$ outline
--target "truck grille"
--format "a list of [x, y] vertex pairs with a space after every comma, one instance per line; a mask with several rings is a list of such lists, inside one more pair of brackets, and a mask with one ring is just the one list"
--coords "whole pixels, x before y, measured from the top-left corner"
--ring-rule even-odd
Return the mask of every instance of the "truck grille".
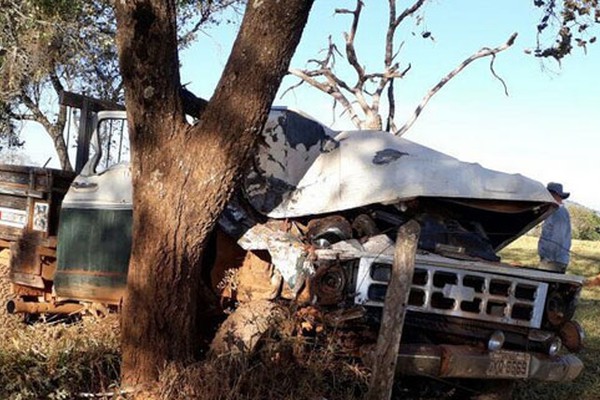
[[[533, 328], [540, 328], [543, 316], [548, 284], [530, 280], [489, 273], [416, 263], [407, 309], [414, 311], [503, 323]], [[391, 265], [374, 258], [365, 257], [360, 260], [357, 279], [357, 291], [355, 302], [362, 305], [382, 307], [384, 303], [386, 290], [390, 277]]]

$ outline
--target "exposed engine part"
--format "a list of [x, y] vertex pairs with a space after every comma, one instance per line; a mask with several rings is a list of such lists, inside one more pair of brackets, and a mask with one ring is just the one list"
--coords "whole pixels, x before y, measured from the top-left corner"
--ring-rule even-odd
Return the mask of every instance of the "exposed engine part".
[[340, 241], [352, 238], [352, 227], [348, 221], [348, 220], [341, 216], [330, 216], [324, 218], [312, 219], [307, 225], [307, 236], [311, 243], [318, 248], [325, 248]]
[[358, 238], [375, 236], [379, 234], [379, 230], [376, 224], [370, 216], [366, 214], [360, 214], [353, 220], [352, 225], [353, 230], [356, 232], [356, 237]]

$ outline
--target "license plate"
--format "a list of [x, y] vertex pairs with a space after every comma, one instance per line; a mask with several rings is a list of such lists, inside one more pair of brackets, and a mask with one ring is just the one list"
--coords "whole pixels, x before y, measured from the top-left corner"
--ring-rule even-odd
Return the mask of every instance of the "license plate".
[[529, 374], [529, 369], [531, 357], [529, 354], [504, 351], [496, 351], [490, 353], [490, 362], [486, 371], [486, 375], [490, 377], [507, 378], [528, 378]]
[[22, 228], [27, 224], [27, 213], [22, 210], [0, 207], [0, 224], [9, 226], [13, 227]]

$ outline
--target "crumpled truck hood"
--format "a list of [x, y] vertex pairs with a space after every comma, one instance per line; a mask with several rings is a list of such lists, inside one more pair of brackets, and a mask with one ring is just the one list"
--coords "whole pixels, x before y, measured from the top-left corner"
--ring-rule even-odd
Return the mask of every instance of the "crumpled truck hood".
[[293, 147], [285, 140], [267, 143], [261, 147], [255, 168], [246, 181], [245, 191], [253, 207], [270, 218], [290, 218], [336, 212], [376, 203], [389, 204], [418, 197], [438, 197], [454, 199], [521, 201], [541, 203], [554, 203], [550, 194], [541, 183], [517, 174], [509, 174], [485, 168], [478, 164], [462, 162], [455, 158], [386, 132], [366, 131], [349, 131], [340, 133], [332, 138], [327, 137], [310, 147], [302, 145], [303, 155], [289, 159], [290, 152], [299, 153], [298, 146]]
[[245, 178], [243, 190], [250, 204], [260, 213], [269, 218], [280, 219], [303, 217], [339, 212], [375, 204], [395, 204], [418, 198], [433, 198], [456, 204], [463, 213], [473, 213], [474, 218], [489, 220], [487, 229], [501, 233], [493, 243], [496, 249], [502, 248], [549, 215], [557, 205], [543, 184], [519, 174], [509, 174], [485, 168], [476, 163], [468, 163], [408, 140], [381, 131], [332, 131], [315, 121], [289, 110], [278, 110], [275, 119], [273, 111], [265, 128], [260, 148], [250, 171]]

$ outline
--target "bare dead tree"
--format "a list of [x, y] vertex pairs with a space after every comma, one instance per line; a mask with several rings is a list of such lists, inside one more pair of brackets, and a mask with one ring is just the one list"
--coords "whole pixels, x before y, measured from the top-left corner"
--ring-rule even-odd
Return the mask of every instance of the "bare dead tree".
[[508, 95], [508, 90], [504, 81], [495, 73], [493, 66], [496, 54], [505, 50], [512, 46], [517, 36], [517, 33], [513, 33], [506, 43], [493, 49], [487, 48], [483, 48], [466, 59], [458, 66], [444, 77], [432, 88], [428, 91], [414, 111], [412, 115], [401, 128], [394, 132], [396, 135], [401, 136], [409, 130], [420, 115], [423, 109], [432, 97], [454, 77], [461, 72], [464, 68], [477, 59], [485, 57], [491, 56], [490, 67], [492, 75], [502, 83], [506, 95]]
[[[414, 123], [430, 99], [451, 79], [459, 73], [474, 60], [488, 56], [492, 56], [490, 67], [492, 74], [502, 81], [493, 70], [493, 61], [496, 54], [510, 47], [516, 38], [516, 33], [504, 44], [493, 49], [484, 48], [473, 54], [447, 75], [428, 92], [408, 121], [398, 130], [395, 120], [395, 80], [404, 78], [411, 69], [411, 63], [404, 63], [402, 67], [397, 58], [405, 42], [396, 47], [395, 40], [398, 29], [409, 17], [413, 17], [423, 6], [427, 0], [418, 0], [398, 14], [396, 6], [397, 0], [388, 0], [389, 13], [385, 39], [384, 65], [382, 71], [370, 72], [361, 64], [355, 46], [355, 39], [357, 35], [362, 11], [365, 5], [362, 0], [357, 0], [355, 9], [336, 9], [334, 14], [347, 14], [352, 16], [351, 29], [344, 33], [345, 48], [342, 53], [329, 35], [327, 48], [323, 51], [325, 55], [322, 59], [310, 59], [307, 63], [311, 68], [302, 69], [290, 67], [289, 74], [299, 77], [300, 81], [286, 90], [283, 95], [305, 83], [333, 97], [335, 109], [338, 104], [342, 106], [343, 112], [348, 114], [353, 124], [359, 129], [381, 130], [383, 125], [381, 108], [382, 96], [387, 93], [388, 112], [385, 129], [400, 135], [404, 134]], [[336, 56], [344, 58], [351, 68], [355, 76], [355, 81], [353, 85], [342, 79], [335, 70]], [[423, 32], [421, 37], [430, 38], [431, 32]]]
[[[395, 0], [389, 0], [390, 11], [386, 39], [386, 46], [384, 70], [379, 72], [370, 73], [360, 64], [354, 43], [358, 30], [361, 14], [364, 4], [361, 0], [357, 0], [355, 10], [343, 9], [336, 9], [335, 14], [352, 14], [352, 23], [349, 31], [344, 33], [345, 45], [345, 58], [356, 74], [356, 80], [353, 86], [340, 78], [334, 71], [336, 54], [343, 56], [329, 36], [329, 45], [322, 60], [312, 59], [307, 62], [317, 67], [310, 69], [304, 69], [290, 68], [289, 73], [300, 78], [300, 82], [289, 89], [292, 89], [306, 83], [332, 96], [336, 104], [340, 103], [351, 119], [355, 126], [361, 129], [367, 129], [382, 130], [382, 122], [380, 111], [381, 97], [388, 84], [394, 79], [403, 78], [410, 69], [410, 64], [401, 71], [399, 63], [394, 61], [398, 53], [394, 53], [394, 40], [396, 29], [407, 17], [413, 14], [424, 4], [426, 0], [419, 0], [396, 17]], [[374, 85], [374, 90], [369, 92], [368, 84]]]

